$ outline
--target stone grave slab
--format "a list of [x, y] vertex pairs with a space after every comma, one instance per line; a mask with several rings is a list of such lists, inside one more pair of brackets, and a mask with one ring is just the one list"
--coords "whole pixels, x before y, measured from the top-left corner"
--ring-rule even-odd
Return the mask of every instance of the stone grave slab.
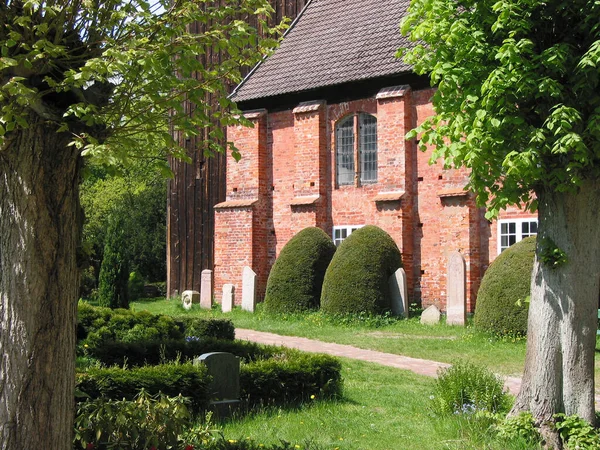
[[200, 293], [197, 291], [191, 290], [187, 290], [182, 292], [181, 298], [184, 309], [188, 310], [192, 308], [193, 304], [199, 304], [200, 302]]
[[465, 261], [463, 255], [457, 251], [452, 251], [448, 256], [447, 291], [447, 302], [446, 306], [447, 316], [446, 323], [452, 325], [457, 325], [464, 326], [466, 322], [466, 296]]
[[242, 310], [253, 312], [255, 311], [256, 303], [256, 282], [257, 276], [255, 272], [249, 267], [245, 266], [243, 270], [242, 281], [242, 302], [241, 304]]
[[201, 272], [201, 280], [200, 303], [200, 307], [204, 309], [211, 309], [213, 300], [213, 283], [212, 270], [206, 269]]
[[431, 305], [422, 312], [420, 322], [423, 324], [431, 325], [436, 324], [440, 322], [441, 313], [439, 309], [435, 305]]
[[390, 294], [391, 308], [393, 315], [401, 315], [408, 319], [408, 298], [406, 274], [403, 268], [399, 268], [388, 280]]
[[223, 289], [221, 305], [222, 312], [226, 313], [231, 312], [235, 303], [235, 286], [232, 284], [224, 284]]

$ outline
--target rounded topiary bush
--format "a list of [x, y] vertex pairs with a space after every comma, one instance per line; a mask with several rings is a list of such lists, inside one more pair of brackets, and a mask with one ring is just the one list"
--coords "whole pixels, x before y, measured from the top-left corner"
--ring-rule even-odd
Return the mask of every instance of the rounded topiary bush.
[[525, 335], [527, 330], [527, 323], [529, 303], [527, 299], [530, 294], [530, 287], [535, 251], [535, 235], [513, 245], [501, 253], [488, 268], [482, 280], [478, 293], [474, 319], [474, 323], [476, 327], [502, 335]]
[[321, 309], [325, 312], [335, 314], [354, 314], [361, 313], [376, 314], [390, 310], [390, 300], [388, 282], [389, 277], [402, 265], [400, 252], [396, 244], [389, 234], [375, 226], [366, 226], [355, 231], [341, 243], [326, 272], [321, 297]]
[[318, 308], [323, 280], [326, 270], [336, 250], [331, 238], [320, 228], [310, 227], [299, 232], [284, 246], [269, 275], [264, 302], [266, 311], [278, 313], [299, 312]]

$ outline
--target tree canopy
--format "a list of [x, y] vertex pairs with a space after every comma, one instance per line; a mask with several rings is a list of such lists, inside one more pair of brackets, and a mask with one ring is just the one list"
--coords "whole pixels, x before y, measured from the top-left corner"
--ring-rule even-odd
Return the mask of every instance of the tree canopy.
[[[212, 123], [227, 125], [241, 120], [233, 103], [227, 99], [228, 86], [241, 81], [241, 68], [255, 64], [277, 44], [275, 39], [259, 39], [257, 27], [265, 34], [280, 29], [269, 29], [264, 20], [271, 9], [265, 0], [217, 1], [207, 0], [100, 0], [96, 1], [80, 0], [8, 0], [0, 4], [0, 15], [3, 25], [0, 32], [2, 85], [0, 89], [0, 146], [5, 145], [14, 130], [27, 127], [32, 112], [55, 126], [57, 132], [69, 133], [75, 146], [85, 155], [92, 155], [102, 162], [110, 163], [143, 153], [147, 147], [140, 147], [139, 136], [146, 136], [142, 144], [168, 149], [176, 156], [186, 156], [171, 132], [180, 129], [183, 137], [194, 135]], [[211, 138], [202, 150], [208, 153], [223, 150], [217, 142], [223, 131], [213, 126]], [[205, 57], [209, 50], [222, 51], [226, 56], [217, 62]], [[212, 93], [218, 101], [219, 109], [206, 100], [206, 96]], [[202, 33], [193, 33], [194, 27], [202, 27]]]
[[465, 166], [471, 169], [469, 188], [478, 194], [479, 202], [488, 206], [488, 217], [494, 216], [508, 204], [521, 204], [535, 211], [536, 201], [531, 192], [541, 188], [563, 192], [575, 192], [585, 178], [597, 178], [600, 174], [600, 3], [593, 0], [464, 0], [413, 0], [401, 27], [418, 44], [404, 55], [404, 60], [414, 65], [416, 73], [429, 74], [437, 90], [432, 100], [436, 113], [410, 134], [411, 139], [420, 135], [420, 146], [435, 145], [433, 159], [443, 158], [447, 165]]

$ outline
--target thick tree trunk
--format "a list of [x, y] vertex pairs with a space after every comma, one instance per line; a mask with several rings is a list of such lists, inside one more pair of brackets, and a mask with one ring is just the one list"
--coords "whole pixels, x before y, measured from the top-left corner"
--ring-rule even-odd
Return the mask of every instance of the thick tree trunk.
[[[539, 233], [537, 238], [536, 255], [532, 279], [525, 369], [521, 389], [512, 412], [531, 411], [549, 445], [556, 448], [560, 448], [557, 434], [552, 430], [553, 415], [559, 412], [578, 415], [592, 423], [594, 419], [594, 361], [598, 303], [600, 283], [600, 182], [586, 181], [577, 194], [549, 192], [538, 192], [539, 210]], [[547, 259], [553, 244], [567, 255], [567, 263], [554, 267]]]
[[76, 149], [66, 145], [71, 137], [66, 133], [56, 134], [53, 129], [33, 117], [29, 128], [12, 134], [7, 146], [0, 150], [0, 350], [2, 357], [0, 368], [0, 450], [42, 449], [72, 449], [74, 397], [74, 369], [76, 334], [76, 308], [79, 280], [77, 257], [81, 225], [79, 193], [80, 158]]

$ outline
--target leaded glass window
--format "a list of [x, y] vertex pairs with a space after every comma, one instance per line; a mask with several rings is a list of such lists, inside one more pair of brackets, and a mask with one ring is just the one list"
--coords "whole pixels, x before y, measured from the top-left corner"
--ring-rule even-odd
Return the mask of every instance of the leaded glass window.
[[[338, 185], [353, 185], [357, 175], [361, 183], [372, 183], [377, 181], [377, 119], [369, 114], [361, 113], [351, 115], [340, 121], [335, 128], [336, 150], [336, 179]], [[358, 175], [356, 164], [360, 173]]]
[[361, 164], [361, 182], [377, 182], [377, 121], [375, 117], [367, 114], [360, 114], [359, 119], [360, 124], [359, 129], [360, 142], [359, 149], [359, 157]]
[[336, 128], [336, 151], [337, 181], [339, 185], [344, 185], [353, 184], [355, 168], [354, 163], [354, 146], [355, 141], [354, 132], [354, 116], [350, 116], [339, 123]]

